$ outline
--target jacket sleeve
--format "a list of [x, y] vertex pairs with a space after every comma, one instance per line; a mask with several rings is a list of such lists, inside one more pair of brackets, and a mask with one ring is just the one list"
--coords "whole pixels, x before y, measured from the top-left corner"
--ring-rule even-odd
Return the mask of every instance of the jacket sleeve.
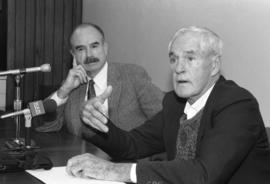
[[115, 126], [112, 122], [108, 122], [109, 132], [107, 133], [101, 133], [97, 131], [95, 136], [89, 136], [86, 131], [88, 128], [83, 129], [83, 137], [99, 147], [113, 158], [117, 160], [134, 160], [152, 155], [156, 153], [165, 152], [162, 133], [163, 128], [162, 113], [160, 112], [155, 115], [152, 119], [147, 121], [142, 125], [134, 129], [129, 132], [123, 130]]

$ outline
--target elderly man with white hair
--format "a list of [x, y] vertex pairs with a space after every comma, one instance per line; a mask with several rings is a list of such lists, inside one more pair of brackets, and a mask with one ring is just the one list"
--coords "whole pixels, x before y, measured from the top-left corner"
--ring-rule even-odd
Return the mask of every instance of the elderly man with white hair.
[[184, 184], [196, 183], [201, 184], [207, 183], [216, 184], [228, 183], [232, 184], [263, 183], [270, 183], [270, 165], [265, 162], [269, 162], [269, 146], [266, 132], [257, 101], [251, 93], [230, 80], [226, 80], [220, 73], [223, 44], [219, 36], [209, 29], [196, 27], [189, 27], [178, 30], [169, 44], [169, 59], [173, 77], [173, 84], [174, 90], [166, 94], [163, 101], [163, 109], [151, 119], [139, 127], [128, 132], [118, 129], [104, 114], [103, 102], [109, 97], [111, 91], [110, 87], [101, 95], [87, 102], [81, 111], [81, 117], [85, 125], [97, 129], [100, 133], [93, 137], [84, 137], [118, 160], [132, 160], [149, 156], [157, 153], [166, 152], [168, 161], [141, 161], [137, 163], [114, 163], [100, 159], [89, 153], [72, 157], [67, 164], [67, 171], [70, 175], [108, 180], [130, 182], [146, 184], [163, 184], [167, 183]]

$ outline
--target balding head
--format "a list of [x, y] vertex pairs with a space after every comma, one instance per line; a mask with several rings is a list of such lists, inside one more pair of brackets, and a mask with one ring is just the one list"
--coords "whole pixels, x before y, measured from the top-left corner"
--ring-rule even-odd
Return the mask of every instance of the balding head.
[[74, 35], [84, 29], [90, 28], [91, 29], [95, 29], [100, 35], [102, 39], [103, 44], [105, 41], [105, 36], [104, 32], [98, 25], [91, 23], [83, 23], [79, 25], [75, 27], [75, 28], [70, 37], [70, 42], [71, 46], [73, 45], [72, 42], [73, 44]]

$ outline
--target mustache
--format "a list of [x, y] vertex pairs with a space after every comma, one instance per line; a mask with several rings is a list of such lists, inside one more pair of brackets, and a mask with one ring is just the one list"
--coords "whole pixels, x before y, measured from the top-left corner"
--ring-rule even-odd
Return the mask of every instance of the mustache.
[[92, 63], [99, 62], [99, 58], [93, 57], [87, 57], [84, 62], [84, 64], [88, 64]]

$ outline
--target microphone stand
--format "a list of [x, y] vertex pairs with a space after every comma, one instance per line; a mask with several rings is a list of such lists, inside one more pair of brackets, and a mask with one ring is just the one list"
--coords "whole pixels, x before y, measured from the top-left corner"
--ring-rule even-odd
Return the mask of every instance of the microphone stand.
[[[27, 139], [28, 142], [26, 143], [26, 139], [24, 139], [20, 137], [21, 131], [21, 117], [19, 116], [15, 116], [16, 130], [15, 138], [11, 140], [6, 141], [5, 145], [9, 148], [12, 149], [19, 149], [24, 147], [25, 146], [31, 147], [31, 146], [35, 144], [33, 140], [32, 142], [29, 137], [29, 139]], [[22, 110], [21, 90], [21, 79], [22, 79], [24, 75], [22, 74], [18, 74], [14, 76], [15, 82], [15, 92], [16, 90], [14, 102], [13, 107], [14, 105], [14, 111], [18, 111]], [[25, 132], [25, 135], [29, 134], [31, 130], [27, 130], [30, 128], [26, 128], [26, 131], [30, 131], [29, 132]], [[25, 121], [27, 121], [27, 118], [25, 114]], [[32, 116], [30, 119], [30, 127], [31, 125], [31, 120]]]
[[[16, 97], [14, 101], [14, 111], [20, 111], [22, 108], [22, 101], [20, 97], [21, 91], [20, 87], [21, 83], [21, 81], [20, 83], [22, 77], [24, 76], [20, 74], [17, 75], [15, 75], [15, 89], [16, 93], [15, 96], [16, 94], [15, 98]], [[18, 145], [22, 145], [24, 141], [23, 142], [20, 138], [21, 121], [21, 120], [20, 116], [16, 116], [15, 118], [16, 128], [16, 132], [14, 142], [18, 144]]]
[[29, 112], [24, 112], [25, 124], [25, 145], [17, 149], [8, 149], [4, 151], [3, 150], [0, 166], [0, 173], [19, 172], [29, 169], [45, 169], [47, 170], [52, 168], [53, 164], [51, 160], [47, 157], [34, 150], [36, 148], [40, 148], [31, 146], [31, 136], [30, 138], [31, 124], [32, 116], [29, 109]]
[[31, 123], [32, 117], [30, 113], [24, 113], [25, 121], [25, 145], [26, 149], [28, 149], [32, 148], [31, 143], [31, 136], [30, 138], [31, 131], [30, 133], [31, 129]]

